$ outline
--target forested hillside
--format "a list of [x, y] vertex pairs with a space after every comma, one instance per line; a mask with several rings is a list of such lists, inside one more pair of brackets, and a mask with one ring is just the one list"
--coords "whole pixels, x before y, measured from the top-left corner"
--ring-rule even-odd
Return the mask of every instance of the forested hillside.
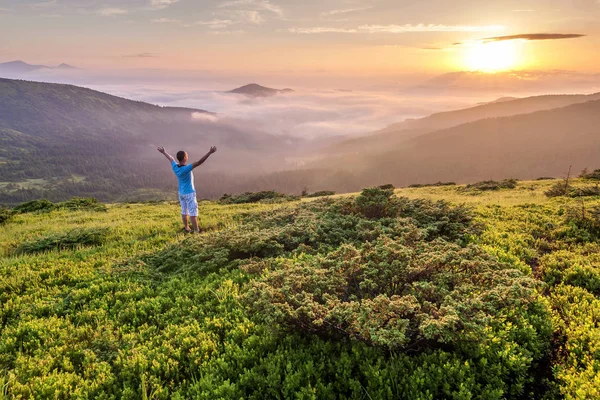
[[368, 152], [376, 152], [405, 145], [406, 141], [427, 133], [450, 128], [484, 119], [504, 117], [560, 108], [575, 104], [584, 103], [589, 101], [600, 100], [600, 92], [589, 95], [549, 95], [537, 96], [515, 99], [511, 98], [484, 104], [469, 108], [438, 113], [423, 118], [406, 120], [389, 126], [368, 136], [337, 143], [336, 148], [329, 149], [335, 152], [344, 152], [348, 153], [357, 152], [363, 153]]
[[[531, 179], [543, 176], [563, 176], [572, 164], [574, 172], [587, 167], [593, 168], [600, 163], [600, 101], [597, 100], [546, 111], [500, 118], [488, 118], [446, 129], [420, 135], [397, 146], [384, 147], [382, 142], [378, 151], [369, 151], [368, 147], [363, 151], [328, 158], [319, 165], [333, 169], [343, 164], [343, 169], [353, 174], [358, 185], [373, 181], [393, 183], [397, 185], [443, 181], [452, 181], [465, 183], [488, 179], [499, 179], [508, 176], [525, 179]], [[377, 141], [375, 136], [370, 140]]]
[[[223, 150], [207, 167], [209, 171], [224, 170], [225, 174], [247, 170], [249, 163], [259, 172], [269, 162], [278, 164], [290, 143], [264, 133], [225, 124], [216, 124], [211, 119], [211, 114], [203, 110], [163, 107], [129, 100], [75, 86], [0, 79], [0, 182], [11, 190], [4, 190], [0, 196], [0, 203], [11, 203], [47, 196], [59, 199], [74, 195], [96, 195], [104, 199], [111, 199], [137, 189], [170, 189], [174, 187], [168, 164], [155, 150], [157, 145], [171, 146], [171, 153], [185, 148], [192, 157], [199, 158], [214, 144]], [[208, 178], [207, 187], [220, 180], [213, 176]], [[32, 179], [45, 181], [37, 186], [28, 185]], [[223, 194], [207, 191], [200, 196], [213, 196]]]

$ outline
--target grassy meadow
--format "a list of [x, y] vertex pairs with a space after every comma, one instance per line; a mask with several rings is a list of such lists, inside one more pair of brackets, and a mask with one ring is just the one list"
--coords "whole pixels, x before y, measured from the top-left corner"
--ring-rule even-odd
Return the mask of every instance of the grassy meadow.
[[[280, 203], [223, 205], [215, 202], [200, 202], [201, 235], [182, 234], [178, 203], [110, 204], [90, 209], [59, 208], [14, 214], [0, 229], [0, 399], [87, 399], [506, 399], [600, 399], [600, 207], [600, 196], [547, 198], [544, 194], [557, 180], [519, 182], [515, 188], [492, 191], [466, 190], [457, 186], [367, 190], [358, 194]], [[590, 186], [588, 181], [574, 180], [574, 187]]]

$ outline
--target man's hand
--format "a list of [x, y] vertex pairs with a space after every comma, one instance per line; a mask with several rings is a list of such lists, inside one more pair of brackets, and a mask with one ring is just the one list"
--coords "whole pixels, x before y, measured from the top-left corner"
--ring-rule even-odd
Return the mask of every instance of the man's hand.
[[216, 146], [212, 146], [209, 151], [204, 157], [197, 161], [192, 164], [193, 169], [194, 169], [201, 165], [208, 159], [210, 155], [216, 152], [217, 150]]
[[158, 147], [157, 150], [162, 154], [171, 162], [176, 162], [174, 158], [169, 154], [167, 153], [163, 147]]

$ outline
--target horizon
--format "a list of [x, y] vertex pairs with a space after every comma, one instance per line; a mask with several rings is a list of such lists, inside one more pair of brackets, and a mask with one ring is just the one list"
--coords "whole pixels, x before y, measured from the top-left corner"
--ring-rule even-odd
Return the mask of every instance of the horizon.
[[270, 77], [277, 82], [286, 77], [317, 82], [333, 77], [379, 82], [396, 79], [411, 81], [416, 76], [424, 78], [459, 71], [478, 71], [492, 74], [505, 71], [569, 71], [586, 74], [600, 73], [600, 57], [594, 49], [600, 46], [600, 3], [595, 0], [581, 0], [567, 4], [561, 1], [499, 1], [483, 4], [466, 0], [454, 4], [450, 13], [442, 0], [420, 3], [389, 1], [349, 1], [305, 2], [300, 6], [290, 1], [248, 0], [194, 2], [187, 0], [90, 1], [82, 4], [71, 0], [29, 1], [2, 0], [0, 4], [0, 34], [11, 39], [0, 46], [1, 62], [21, 60], [30, 64], [55, 65], [65, 63], [85, 70], [126, 75], [133, 72], [203, 74], [210, 76]]

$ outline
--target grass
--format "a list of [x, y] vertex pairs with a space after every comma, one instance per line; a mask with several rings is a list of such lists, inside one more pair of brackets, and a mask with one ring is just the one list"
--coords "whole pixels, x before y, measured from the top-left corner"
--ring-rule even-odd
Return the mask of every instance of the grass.
[[[105, 397], [138, 398], [142, 397], [169, 398], [173, 393], [164, 391], [161, 368], [152, 366], [152, 359], [172, 349], [174, 355], [179, 347], [185, 347], [190, 354], [208, 354], [197, 357], [200, 374], [185, 385], [205, 385], [211, 352], [223, 351], [215, 368], [240, 361], [234, 347], [227, 347], [215, 338], [231, 335], [235, 343], [256, 343], [242, 338], [265, 338], [264, 329], [243, 318], [236, 297], [245, 278], [237, 271], [222, 271], [206, 277], [166, 277], [149, 268], [145, 261], [150, 256], [182, 248], [195, 239], [181, 232], [180, 209], [175, 201], [148, 204], [109, 204], [107, 212], [57, 210], [50, 212], [17, 215], [0, 229], [0, 391], [0, 400], [17, 394], [23, 398], [55, 395], [62, 398], [93, 393], [93, 385], [108, 385], [117, 364], [132, 370], [130, 390]], [[562, 301], [572, 295], [570, 285], [590, 296], [587, 304], [597, 304], [596, 297], [584, 287], [600, 270], [588, 255], [598, 251], [597, 242], [579, 240], [564, 222], [564, 209], [580, 205], [581, 199], [547, 198], [543, 193], [556, 181], [522, 181], [513, 189], [477, 193], [460, 191], [458, 186], [396, 189], [395, 194], [413, 199], [422, 198], [471, 205], [484, 229], [473, 241], [495, 256], [546, 282], [539, 292], [547, 298], [548, 308], [555, 311], [555, 334], [564, 346], [553, 361], [554, 381], [549, 398], [595, 398], [593, 383], [600, 380], [600, 357], [593, 350], [600, 347], [599, 305], [572, 323]], [[199, 226], [209, 238], [212, 231], [230, 230], [239, 224], [241, 215], [292, 207], [299, 203], [223, 205], [201, 201], [199, 208]], [[23, 243], [42, 243], [50, 237], [60, 237], [83, 228], [107, 232], [101, 244], [44, 248], [40, 251], [18, 253]], [[96, 354], [119, 354], [106, 360], [94, 360], [86, 351], [88, 341], [101, 348]], [[81, 362], [71, 356], [71, 347], [78, 347], [87, 358]], [[104, 348], [103, 336], [124, 346], [116, 349]], [[184, 367], [183, 357], [175, 364], [168, 364], [171, 372]], [[137, 321], [141, 316], [154, 322], [123, 324], [120, 320]], [[600, 205], [600, 198], [585, 198], [589, 206]], [[109, 315], [106, 307], [125, 310], [116, 316]], [[585, 186], [585, 182], [576, 179], [571, 183], [576, 187]], [[38, 350], [26, 350], [31, 343], [38, 343]], [[84, 369], [87, 379], [76, 378]], [[590, 348], [580, 349], [581, 343], [588, 343]], [[98, 370], [85, 369], [86, 362]], [[577, 320], [586, 328], [577, 330]], [[4, 365], [11, 365], [10, 370], [2, 371]], [[201, 338], [204, 342], [187, 343]], [[256, 356], [269, 358], [269, 353]]]

